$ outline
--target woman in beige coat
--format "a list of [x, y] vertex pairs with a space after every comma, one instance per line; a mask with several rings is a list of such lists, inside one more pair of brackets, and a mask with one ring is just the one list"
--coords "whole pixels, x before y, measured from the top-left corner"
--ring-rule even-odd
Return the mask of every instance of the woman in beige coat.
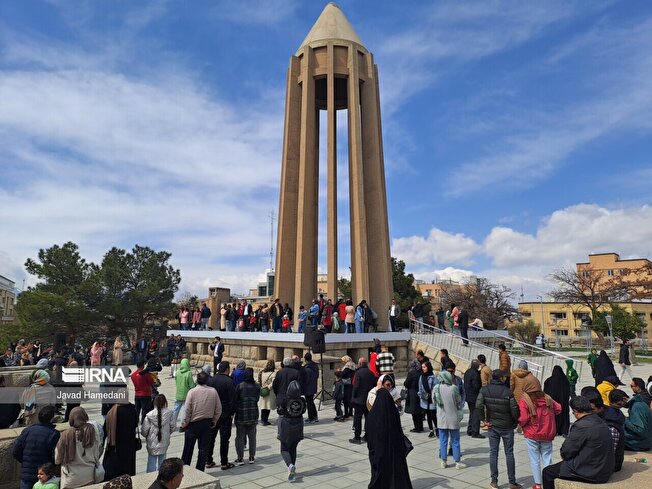
[[272, 385], [276, 376], [275, 364], [274, 360], [269, 359], [264, 369], [259, 374], [259, 384], [262, 390], [263, 388], [267, 388], [268, 393], [265, 397], [261, 394], [258, 404], [261, 411], [261, 423], [263, 426], [267, 426], [271, 424], [268, 419], [271, 410], [276, 408], [276, 397], [272, 388]]
[[115, 339], [113, 347], [113, 365], [118, 366], [122, 364], [123, 358], [123, 354], [122, 350], [123, 346], [123, 342], [118, 335]]
[[61, 465], [61, 489], [72, 489], [82, 487], [97, 482], [102, 482], [104, 478], [104, 472], [99, 460], [99, 443], [95, 428], [88, 421], [88, 415], [82, 407], [77, 407], [71, 410], [69, 417], [69, 423], [71, 427], [62, 433], [55, 450], [55, 463]]

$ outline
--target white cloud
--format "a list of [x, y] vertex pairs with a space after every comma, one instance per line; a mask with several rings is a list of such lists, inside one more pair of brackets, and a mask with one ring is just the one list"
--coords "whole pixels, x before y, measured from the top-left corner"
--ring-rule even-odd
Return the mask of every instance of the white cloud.
[[[553, 288], [548, 276], [556, 269], [564, 267], [574, 267], [577, 262], [585, 261], [590, 253], [615, 252], [623, 258], [650, 258], [652, 254], [652, 207], [646, 205], [635, 207], [606, 208], [595, 204], [576, 204], [556, 211], [542, 220], [535, 233], [526, 233], [512, 227], [495, 226], [480, 245], [464, 235], [447, 233], [436, 228], [432, 229], [427, 238], [416, 236], [394, 239], [392, 250], [393, 255], [405, 260], [407, 271], [424, 280], [449, 279], [462, 282], [472, 274], [485, 277], [511, 287], [518, 299], [522, 289], [525, 300], [533, 300], [539, 294], [545, 294]], [[429, 266], [465, 262], [470, 263], [481, 263], [471, 271], [450, 266], [432, 271]]]
[[652, 251], [652, 207], [645, 205], [640, 207], [613, 209], [608, 209], [595, 204], [579, 204], [555, 212], [545, 219], [534, 234], [523, 233], [507, 227], [494, 227], [484, 242], [484, 252], [492, 259], [494, 267], [507, 268], [531, 264], [553, 267], [567, 266], [586, 259], [587, 254], [602, 252], [617, 252], [624, 258], [629, 256], [644, 257], [650, 256]]
[[162, 67], [150, 66], [148, 74], [132, 77], [101, 61], [105, 55], [58, 43], [43, 46], [48, 56], [39, 55], [39, 39], [21, 49], [9, 39], [1, 55], [7, 64], [0, 77], [0, 160], [4, 181], [0, 191], [0, 222], [4, 223], [0, 242], [3, 268], [19, 276], [26, 258], [35, 257], [38, 249], [71, 240], [79, 244], [82, 255], [97, 263], [111, 246], [131, 248], [135, 243], [172, 251], [172, 264], [182, 270], [182, 288], [191, 288], [193, 293], [204, 294], [208, 284], [230, 284], [234, 291], [243, 292], [256, 283], [258, 274], [267, 267], [269, 241], [267, 213], [277, 205], [282, 135], [282, 100], [275, 104], [239, 106], [207, 89], [182, 66], [161, 62]]
[[421, 272], [414, 272], [415, 278], [427, 281], [437, 280], [438, 281], [445, 281], [450, 280], [454, 282], [463, 283], [467, 282], [474, 274], [472, 271], [448, 266], [442, 269], [437, 269], [433, 271]]
[[471, 257], [479, 251], [480, 247], [475, 241], [461, 233], [452, 234], [433, 227], [427, 237], [413, 236], [402, 238], [394, 238], [391, 247], [393, 255], [411, 265], [429, 264], [434, 262], [441, 263], [472, 263]]

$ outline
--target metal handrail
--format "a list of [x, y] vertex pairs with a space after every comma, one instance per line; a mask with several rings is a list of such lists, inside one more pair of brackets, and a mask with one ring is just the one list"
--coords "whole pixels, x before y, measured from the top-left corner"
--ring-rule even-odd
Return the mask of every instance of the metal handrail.
[[[430, 338], [422, 338], [427, 342], [439, 347], [434, 341], [435, 337], [445, 338], [448, 340], [447, 349], [454, 350], [449, 352], [458, 357], [464, 358], [469, 361], [472, 360], [467, 353], [471, 353], [473, 348], [489, 354], [488, 363], [497, 363], [499, 350], [486, 344], [469, 339], [463, 338], [459, 335], [413, 319], [413, 324], [417, 326], [416, 331], [413, 335], [419, 339], [426, 336], [432, 337], [432, 341]], [[526, 360], [531, 371], [542, 380], [546, 370], [545, 366], [523, 357], [519, 355], [512, 354], [511, 357], [514, 361]], [[468, 341], [468, 346], [462, 346], [461, 340]]]
[[[511, 337], [507, 337], [494, 333], [493, 331], [482, 328], [482, 330], [491, 334], [490, 339], [498, 339], [502, 342], [507, 342], [513, 345], [517, 345], [523, 348], [526, 352], [530, 351], [532, 357], [543, 359], [543, 363], [548, 365], [550, 372], [555, 365], [560, 365], [563, 369], [567, 359], [573, 360], [579, 376], [581, 379], [583, 367], [583, 362], [575, 362], [577, 360], [563, 354], [545, 349]], [[445, 333], [459, 338], [459, 334], [447, 331], [432, 325], [421, 322], [414, 319], [413, 322], [418, 328], [425, 328], [432, 329], [441, 334]], [[511, 355], [515, 360], [522, 359], [527, 361], [529, 365], [536, 365], [543, 369], [543, 366], [524, 356], [520, 356], [512, 353]], [[481, 345], [495, 352], [495, 348], [485, 344]], [[475, 341], [469, 339], [469, 342]]]

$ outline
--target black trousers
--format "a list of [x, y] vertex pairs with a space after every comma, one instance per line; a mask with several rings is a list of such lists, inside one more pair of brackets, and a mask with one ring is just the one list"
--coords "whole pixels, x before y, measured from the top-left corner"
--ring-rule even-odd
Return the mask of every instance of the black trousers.
[[480, 414], [475, 407], [475, 402], [471, 403], [472, 402], [467, 402], [469, 410], [469, 421], [467, 427], [467, 434], [471, 436], [480, 434]]
[[336, 399], [335, 406], [336, 416], [341, 418], [342, 417], [343, 417], [342, 403], [342, 399]]
[[437, 414], [436, 410], [426, 410], [426, 417], [428, 425], [430, 431], [432, 431], [436, 432], [437, 430]]
[[141, 424], [143, 420], [147, 413], [153, 409], [151, 396], [142, 397], [138, 396], [136, 398], [135, 396], [136, 417]]
[[412, 418], [414, 426], [414, 429], [418, 431], [423, 431], [423, 414], [424, 413], [420, 412], [417, 414], [412, 414]]
[[362, 421], [363, 415], [365, 420], [365, 435], [366, 433], [366, 423], [368, 411], [366, 406], [354, 404], [354, 413], [353, 420], [354, 436], [357, 440], [361, 438], [362, 428]]
[[228, 463], [229, 444], [232, 433], [232, 419], [230, 416], [220, 417], [220, 418], [216, 427], [210, 429], [210, 438], [206, 458], [208, 463], [214, 463], [213, 456], [215, 444], [218, 432], [220, 435], [220, 465], [227, 465]]
[[185, 465], [190, 465], [195, 445], [198, 441], [198, 456], [196, 464], [196, 469], [201, 471], [205, 470], [207, 451], [209, 444], [212, 419], [203, 419], [188, 424], [185, 429], [185, 437], [182, 455], [182, 459]]
[[264, 424], [265, 423], [269, 422], [270, 409], [261, 409], [261, 420]]
[[213, 369], [214, 375], [217, 375], [217, 367], [221, 361], [221, 357], [219, 357], [213, 356]]
[[318, 418], [317, 410], [315, 404], [314, 399], [314, 395], [305, 395], [308, 417], [309, 420], [317, 420]]
[[463, 339], [463, 341], [462, 339], [464, 345], [468, 345], [469, 344], [468, 337], [468, 327], [461, 327], [460, 329], [460, 333]]
[[286, 444], [281, 441], [281, 456], [288, 467], [291, 464], [296, 465], [297, 451], [298, 441], [291, 444]]
[[560, 479], [577, 481], [584, 482], [594, 483], [595, 482], [578, 477], [560, 477], [560, 471], [563, 461], [555, 464], [547, 466], [543, 469], [542, 476], [543, 489], [555, 489], [555, 479]]

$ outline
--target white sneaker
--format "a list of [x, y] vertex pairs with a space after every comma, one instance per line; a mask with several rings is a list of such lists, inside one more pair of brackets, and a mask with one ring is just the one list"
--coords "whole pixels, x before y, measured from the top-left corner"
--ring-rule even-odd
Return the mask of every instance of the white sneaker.
[[442, 469], [448, 468], [447, 467], [447, 462], [443, 460], [441, 460], [440, 465]]
[[466, 465], [460, 462], [458, 462], [455, 464], [455, 468], [459, 470], [462, 469], [466, 468]]
[[296, 469], [295, 465], [291, 464], [288, 467], [289, 471], [288, 480], [292, 481], [295, 479]]

